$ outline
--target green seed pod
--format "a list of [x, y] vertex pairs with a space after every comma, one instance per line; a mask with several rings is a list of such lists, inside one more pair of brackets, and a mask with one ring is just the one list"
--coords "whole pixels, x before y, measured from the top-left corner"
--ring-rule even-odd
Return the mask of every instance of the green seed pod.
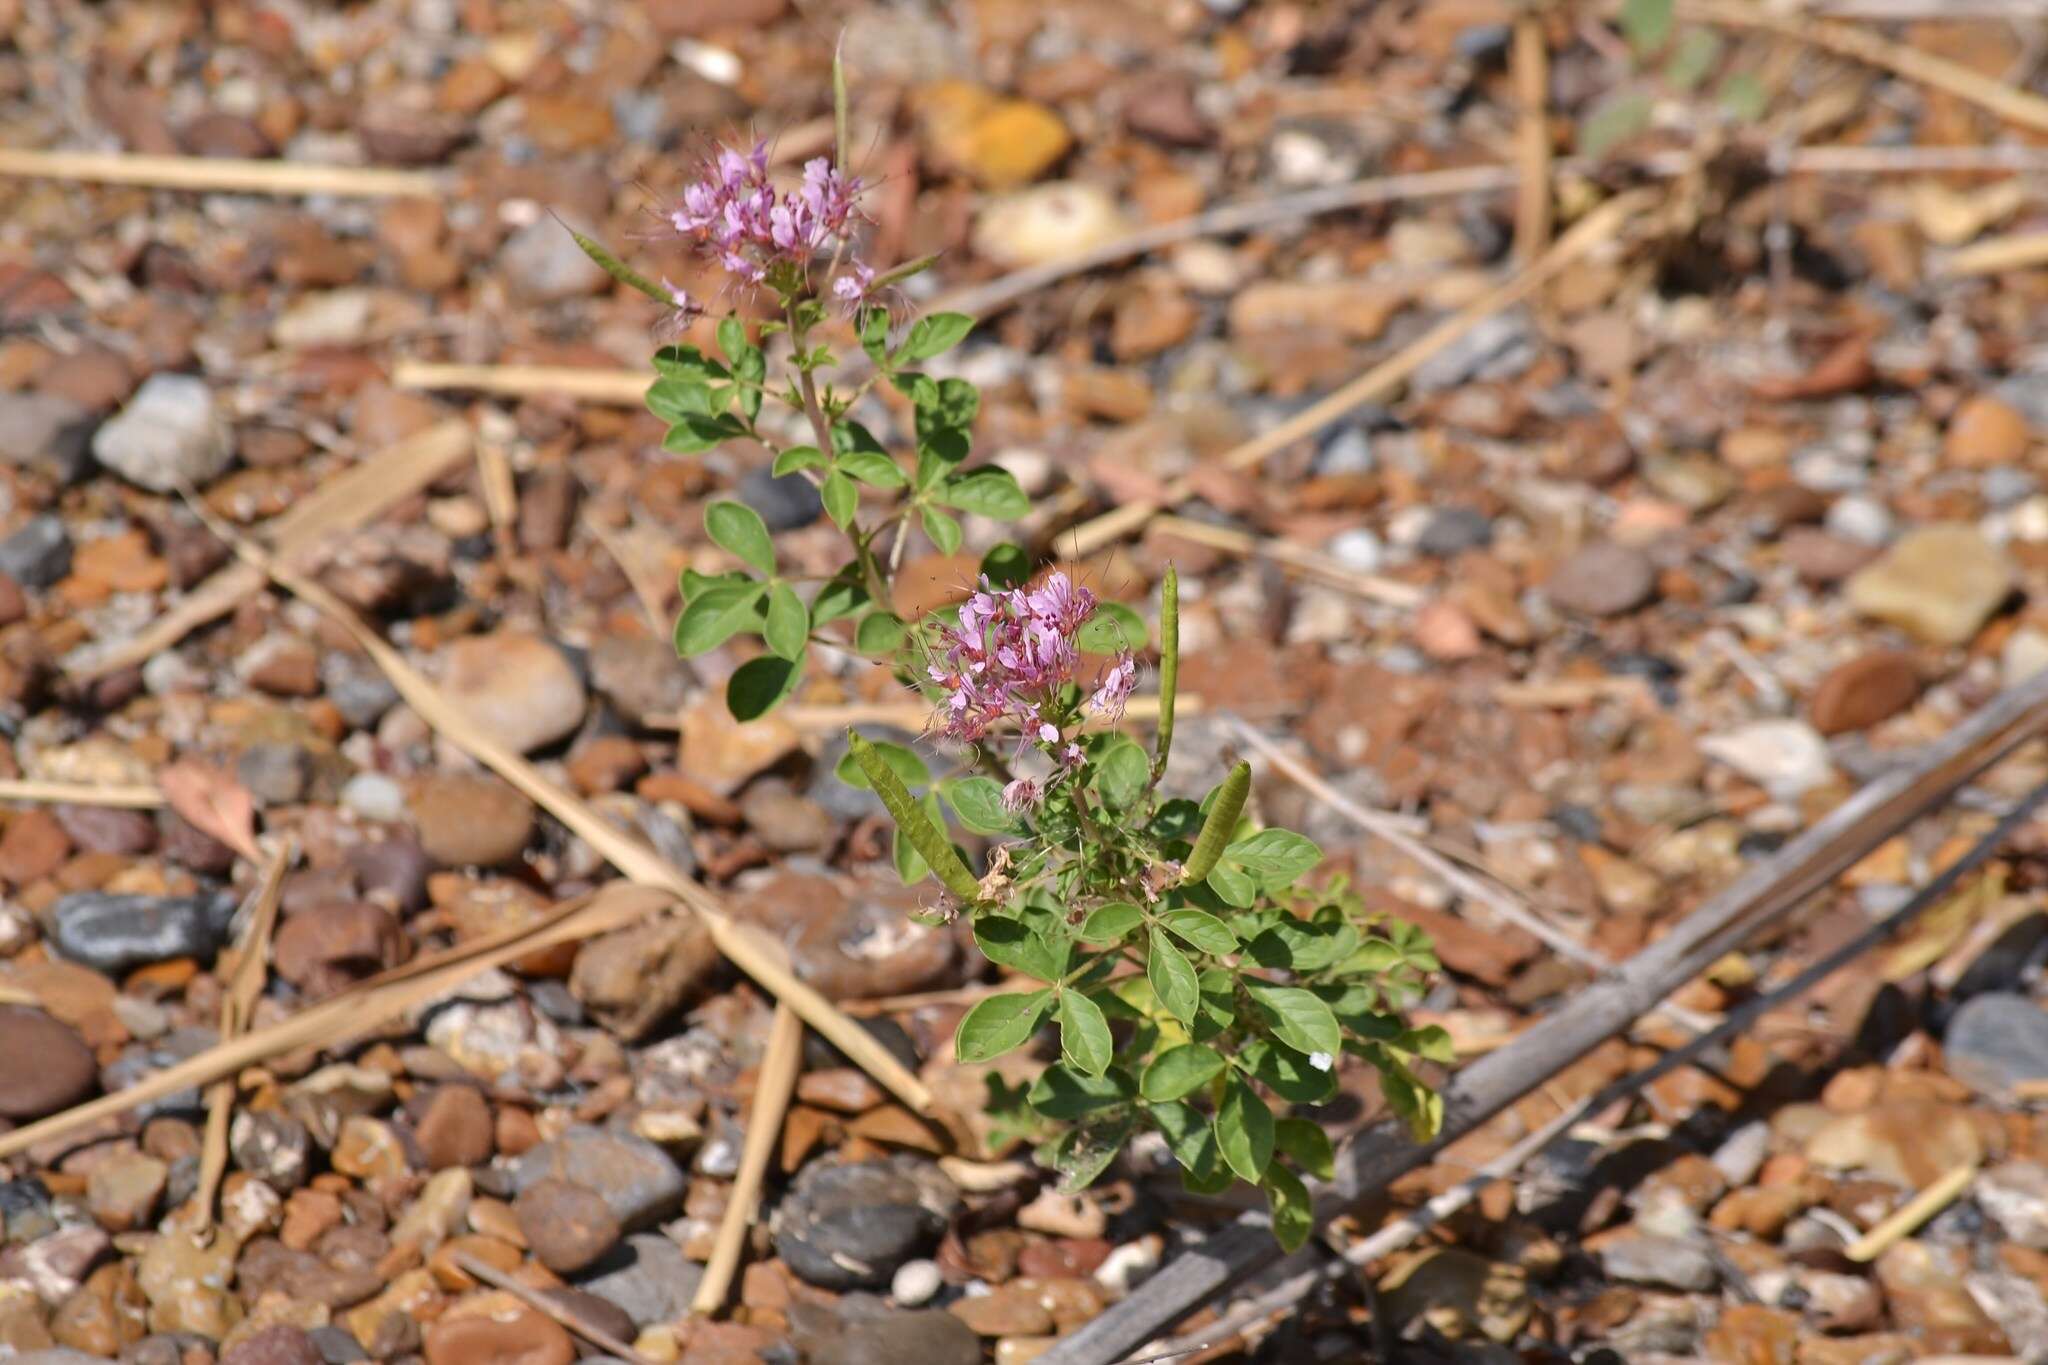
[[980, 897], [979, 885], [944, 833], [918, 805], [903, 782], [866, 740], [849, 730], [850, 752], [902, 833], [944, 886], [963, 901], [972, 902]]
[[1248, 762], [1240, 761], [1219, 787], [1208, 816], [1183, 871], [1183, 879], [1188, 882], [1202, 882], [1215, 869], [1224, 848], [1231, 840], [1250, 791], [1251, 773]]
[[635, 271], [598, 242], [563, 224], [579, 247], [612, 278], [637, 290], [665, 306], [672, 306], [675, 301], [670, 291]]
[[1178, 590], [1176, 569], [1169, 564], [1161, 584], [1160, 629], [1159, 705], [1156, 748], [1150, 777], [1156, 785], [1167, 768], [1174, 728], [1174, 714], [1179, 659], [1178, 648]]

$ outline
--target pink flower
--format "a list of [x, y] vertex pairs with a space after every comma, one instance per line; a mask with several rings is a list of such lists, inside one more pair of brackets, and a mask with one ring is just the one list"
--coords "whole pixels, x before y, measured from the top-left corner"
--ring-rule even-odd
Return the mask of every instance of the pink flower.
[[[858, 208], [861, 180], [847, 176], [821, 156], [806, 164], [799, 187], [780, 193], [769, 179], [767, 145], [764, 141], [747, 153], [722, 146], [699, 167], [698, 178], [686, 186], [668, 218], [676, 232], [716, 259], [739, 282], [758, 285], [780, 264], [806, 271], [816, 257], [836, 239], [845, 240], [861, 217]], [[851, 308], [864, 301], [875, 272], [842, 249], [839, 273], [829, 286], [834, 297]]]
[[1005, 785], [1002, 791], [1001, 801], [1005, 810], [1011, 814], [1021, 814], [1037, 804], [1042, 794], [1039, 784], [1027, 778], [1018, 778]]
[[1130, 651], [1124, 651], [1104, 673], [1087, 704], [1091, 710], [1111, 721], [1120, 719], [1136, 682], [1136, 665]]
[[1095, 610], [1095, 596], [1062, 573], [1053, 573], [1034, 588], [978, 591], [960, 608], [958, 625], [942, 634], [944, 653], [929, 664], [929, 676], [946, 691], [936, 718], [949, 736], [968, 742], [978, 741], [1001, 722], [1012, 722], [1021, 730], [1021, 745], [1037, 742], [1050, 750], [1062, 740], [1061, 728], [1047, 717], [1061, 689], [1072, 680], [1081, 655], [1074, 636]]

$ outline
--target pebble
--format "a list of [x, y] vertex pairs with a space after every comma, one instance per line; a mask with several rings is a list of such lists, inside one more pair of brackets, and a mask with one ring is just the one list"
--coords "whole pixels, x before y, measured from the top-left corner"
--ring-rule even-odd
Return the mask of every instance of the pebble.
[[672, 724], [692, 694], [692, 679], [688, 666], [678, 659], [670, 642], [643, 637], [605, 636], [593, 643], [588, 655], [591, 689], [629, 724], [641, 728], [655, 721]]
[[[609, 275], [585, 254], [563, 224], [547, 214], [515, 232], [498, 251], [497, 271], [513, 298], [524, 303], [545, 304], [595, 294], [609, 283]], [[578, 229], [589, 233], [587, 225]]]
[[83, 891], [59, 898], [48, 912], [52, 944], [64, 957], [111, 976], [119, 976], [136, 967], [184, 956], [209, 963], [223, 942], [238, 901], [232, 893], [189, 896], [162, 896]]
[[74, 482], [88, 471], [87, 451], [98, 420], [87, 408], [72, 399], [51, 393], [0, 392], [0, 463], [49, 471], [64, 485]]
[[1544, 586], [1552, 602], [1566, 610], [1591, 616], [1613, 616], [1627, 613], [1646, 603], [1656, 592], [1655, 568], [1641, 551], [1609, 542], [1595, 542], [1577, 551], [1555, 569]]
[[396, 823], [404, 819], [408, 809], [404, 788], [395, 780], [380, 773], [359, 772], [344, 783], [337, 797], [340, 805], [363, 819], [380, 823]]
[[2007, 1239], [2034, 1250], [2048, 1250], [2048, 1168], [2034, 1161], [2010, 1161], [1988, 1169], [1978, 1176], [1971, 1188], [1971, 1197], [1997, 1225]]
[[273, 962], [277, 974], [313, 999], [333, 993], [363, 977], [399, 964], [407, 942], [398, 920], [383, 908], [360, 900], [334, 903], [285, 918], [273, 940]]
[[138, 1152], [117, 1155], [94, 1166], [88, 1180], [87, 1203], [95, 1220], [111, 1232], [126, 1232], [149, 1226], [167, 1185], [169, 1169], [164, 1162]]
[[823, 515], [822, 501], [817, 489], [800, 475], [795, 473], [774, 477], [767, 466], [756, 466], [743, 475], [735, 491], [739, 499], [758, 513], [769, 531], [775, 533], [797, 530], [817, 522]]
[[98, 1083], [98, 1068], [91, 1050], [75, 1030], [31, 1006], [0, 1004], [0, 1118], [30, 1121], [63, 1110], [95, 1093]]
[[900, 1265], [890, 1281], [890, 1295], [897, 1303], [906, 1307], [919, 1307], [935, 1297], [944, 1284], [938, 1265], [929, 1259], [913, 1259]]
[[686, 1258], [681, 1248], [671, 1239], [657, 1233], [641, 1233], [628, 1236], [579, 1280], [579, 1287], [616, 1305], [639, 1327], [670, 1321], [686, 1313], [703, 1273], [703, 1264]]
[[462, 1084], [446, 1084], [435, 1087], [428, 1095], [415, 1128], [415, 1136], [426, 1164], [432, 1170], [479, 1165], [489, 1160], [493, 1149], [493, 1123], [489, 1104], [477, 1088]]
[[1898, 626], [1931, 645], [1958, 645], [1966, 643], [2013, 591], [2014, 571], [2006, 556], [1974, 527], [1963, 523], [1939, 523], [1910, 531], [1877, 560], [1852, 575], [1846, 583], [1847, 600], [1859, 613]]
[[421, 1341], [427, 1365], [567, 1365], [576, 1358], [576, 1347], [568, 1332], [551, 1319], [535, 1311], [523, 1308], [501, 1314], [444, 1315], [426, 1327]]
[[801, 736], [787, 720], [774, 713], [745, 724], [733, 718], [721, 694], [704, 694], [682, 712], [680, 766], [684, 773], [721, 796], [730, 795], [752, 777], [783, 760], [801, 747]]
[[1710, 1247], [1696, 1241], [1668, 1236], [1642, 1235], [1624, 1237], [1604, 1244], [1600, 1251], [1601, 1266], [1608, 1275], [1622, 1281], [1703, 1294], [1714, 1289], [1720, 1280], [1719, 1271]]
[[0, 571], [20, 585], [38, 589], [52, 586], [70, 572], [74, 548], [63, 523], [56, 516], [35, 516], [0, 541]]
[[846, 1320], [841, 1329], [824, 1340], [809, 1344], [806, 1356], [809, 1365], [964, 1365], [979, 1365], [984, 1359], [982, 1342], [967, 1325], [948, 1312], [928, 1310], [908, 1310]]
[[100, 463], [138, 486], [158, 492], [171, 492], [182, 485], [203, 486], [224, 472], [233, 459], [232, 433], [206, 381], [191, 375], [160, 373], [146, 379], [125, 407], [97, 430], [91, 447]]
[[803, 1168], [775, 1212], [771, 1225], [777, 1251], [793, 1272], [810, 1284], [829, 1289], [878, 1288], [888, 1285], [898, 1267], [934, 1246], [959, 1198], [951, 1182], [932, 1164], [901, 1154], [882, 1160], [846, 1163], [813, 1163]]
[[619, 929], [588, 942], [579, 951], [569, 979], [569, 991], [594, 1019], [628, 1042], [637, 1041], [709, 988], [720, 971], [722, 958], [709, 933], [696, 916], [683, 916]]
[[2026, 415], [1990, 394], [1979, 394], [1963, 402], [1951, 418], [1944, 445], [1944, 455], [1950, 464], [1980, 468], [2020, 463], [2024, 459], [2032, 443], [2032, 435]]
[[741, 809], [749, 827], [769, 848], [782, 853], [806, 852], [823, 848], [835, 840], [839, 832], [838, 821], [823, 806], [791, 790], [786, 783], [765, 780], [750, 785], [741, 800]]
[[266, 742], [248, 745], [236, 761], [236, 777], [261, 807], [295, 804], [304, 798], [314, 775], [312, 754], [301, 745], [287, 742]]
[[661, 1148], [637, 1136], [580, 1125], [522, 1155], [514, 1167], [514, 1189], [522, 1191], [549, 1177], [581, 1185], [599, 1194], [609, 1206], [622, 1229], [629, 1232], [646, 1228], [672, 1215], [681, 1207], [685, 1188], [684, 1175]]
[[1813, 726], [1824, 737], [1870, 728], [1910, 706], [1921, 692], [1921, 681], [1913, 657], [1905, 652], [1880, 650], [1867, 653], [1836, 667], [1821, 679], [1809, 702], [1808, 713]]
[[504, 745], [526, 754], [566, 737], [581, 723], [588, 703], [582, 679], [559, 650], [535, 636], [509, 632], [460, 638], [443, 652], [441, 683], [449, 698]]
[[1081, 253], [1127, 233], [1129, 222], [1114, 198], [1091, 182], [1054, 181], [995, 199], [982, 209], [973, 229], [975, 251], [994, 262], [1013, 268], [1036, 265]]
[[1448, 558], [1470, 550], [1482, 548], [1491, 542], [1493, 534], [1492, 520], [1478, 508], [1454, 505], [1437, 509], [1431, 513], [1416, 540], [1417, 548], [1430, 555]]
[[219, 1365], [327, 1365], [327, 1359], [306, 1329], [288, 1325], [275, 1325], [260, 1329], [230, 1346], [221, 1356]]
[[1980, 1092], [1993, 1096], [2005, 1094], [2016, 1082], [2048, 1078], [2048, 1014], [2023, 995], [1988, 993], [1972, 997], [1952, 1016], [1943, 1039], [1944, 1058], [1951, 1073]]
[[1839, 498], [1829, 505], [1822, 519], [1823, 526], [1831, 534], [1845, 541], [1879, 548], [1890, 542], [1895, 534], [1894, 520], [1885, 505], [1875, 498], [1858, 494], [1852, 494]]
[[64, 804], [56, 807], [54, 812], [65, 833], [76, 846], [85, 851], [130, 856], [146, 853], [156, 846], [158, 834], [155, 820], [146, 812], [109, 806]]
[[1776, 799], [1790, 800], [1831, 780], [1835, 771], [1825, 742], [1815, 727], [1803, 721], [1788, 719], [1763, 719], [1700, 738], [1697, 745], [1701, 754], [1726, 764], [1767, 791]]
[[532, 834], [537, 811], [527, 798], [498, 777], [480, 774], [431, 774], [416, 781], [407, 801], [425, 856], [445, 867], [492, 867], [518, 860]]
[[520, 1228], [537, 1261], [558, 1274], [573, 1274], [594, 1264], [617, 1243], [622, 1231], [605, 1198], [585, 1186], [557, 1178], [544, 1178], [522, 1188], [513, 1204]]

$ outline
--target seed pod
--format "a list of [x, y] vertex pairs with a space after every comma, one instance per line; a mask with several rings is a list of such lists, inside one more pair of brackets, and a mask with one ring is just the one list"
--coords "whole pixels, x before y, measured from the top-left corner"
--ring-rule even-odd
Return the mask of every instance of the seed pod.
[[1216, 867], [1223, 849], [1231, 840], [1250, 790], [1251, 774], [1248, 762], [1240, 761], [1219, 787], [1206, 821], [1184, 867], [1183, 880], [1190, 883], [1204, 881]]
[[1156, 746], [1151, 776], [1156, 785], [1167, 768], [1173, 734], [1178, 668], [1178, 590], [1176, 569], [1168, 565], [1161, 585], [1160, 628], [1159, 705]]
[[979, 898], [979, 885], [944, 833], [918, 805], [903, 782], [866, 740], [849, 730], [850, 752], [902, 833], [944, 886], [963, 901], [972, 902]]

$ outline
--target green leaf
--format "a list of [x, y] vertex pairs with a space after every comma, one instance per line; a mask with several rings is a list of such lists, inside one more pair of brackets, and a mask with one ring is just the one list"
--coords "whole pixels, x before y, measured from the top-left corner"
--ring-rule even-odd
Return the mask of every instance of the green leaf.
[[1722, 39], [1712, 28], [1692, 26], [1679, 35], [1677, 45], [1666, 65], [1664, 75], [1665, 81], [1678, 91], [1687, 92], [1697, 89], [1711, 73], [1723, 49]]
[[1277, 1120], [1275, 1130], [1276, 1149], [1304, 1170], [1322, 1180], [1334, 1179], [1334, 1152], [1330, 1139], [1321, 1126], [1307, 1119], [1290, 1117]]
[[[922, 786], [930, 782], [930, 770], [922, 757], [907, 747], [887, 741], [867, 741], [870, 751], [897, 775], [907, 789]], [[871, 785], [863, 768], [850, 748], [835, 765], [835, 775], [848, 786], [860, 790], [871, 790]]]
[[980, 573], [989, 579], [992, 586], [999, 589], [1020, 586], [1029, 580], [1031, 572], [1031, 558], [1022, 547], [1010, 542], [1000, 542], [984, 555], [980, 565]]
[[1093, 763], [1093, 784], [1111, 811], [1130, 810], [1144, 796], [1150, 781], [1150, 764], [1147, 755], [1134, 741], [1119, 736]]
[[1217, 865], [1222, 851], [1234, 834], [1236, 823], [1250, 792], [1251, 772], [1248, 762], [1240, 761], [1215, 791], [1209, 803], [1209, 813], [1183, 870], [1185, 882], [1205, 881]]
[[1061, 981], [1068, 969], [1070, 946], [1066, 939], [1053, 937], [1057, 921], [1031, 923], [1003, 914], [987, 913], [977, 917], [973, 927], [974, 937], [983, 954], [996, 963], [1049, 983]]
[[1141, 1093], [1147, 1101], [1175, 1101], [1201, 1089], [1228, 1067], [1223, 1056], [1210, 1048], [1199, 1044], [1187, 1044], [1172, 1048], [1161, 1054], [1145, 1069], [1141, 1081]]
[[1282, 1099], [1295, 1104], [1317, 1104], [1326, 1102], [1337, 1093], [1337, 1079], [1334, 1066], [1328, 1071], [1313, 1066], [1306, 1056], [1264, 1039], [1258, 1039], [1244, 1047], [1239, 1054], [1240, 1060], [1249, 1066], [1256, 1077]]
[[1111, 1068], [1099, 1075], [1083, 1073], [1065, 1062], [1046, 1067], [1029, 1091], [1028, 1101], [1034, 1109], [1050, 1118], [1072, 1122], [1131, 1101], [1136, 1095], [1136, 1084], [1123, 1068]]
[[938, 355], [958, 344], [973, 328], [974, 320], [966, 315], [957, 313], [939, 313], [927, 316], [913, 324], [897, 357], [898, 363], [916, 363]]
[[1254, 879], [1240, 869], [1228, 864], [1220, 864], [1211, 873], [1206, 883], [1225, 904], [1241, 909], [1250, 908], [1257, 900], [1258, 888]]
[[792, 695], [802, 680], [804, 657], [800, 650], [795, 658], [761, 656], [742, 665], [728, 678], [726, 693], [728, 709], [735, 718], [743, 722], [759, 719]]
[[1147, 641], [1147, 631], [1142, 617], [1128, 606], [1115, 602], [1100, 602], [1095, 614], [1076, 634], [1076, 642], [1085, 653], [1114, 654], [1126, 649], [1135, 650], [1143, 648]]
[[771, 474], [778, 478], [801, 470], [828, 468], [829, 462], [818, 448], [812, 445], [797, 445], [784, 450], [777, 455], [771, 468]]
[[729, 362], [735, 361], [751, 348], [743, 325], [736, 316], [728, 315], [717, 324], [716, 335], [717, 344]]
[[776, 563], [772, 540], [760, 515], [746, 504], [731, 500], [720, 500], [709, 504], [704, 515], [705, 527], [713, 541], [764, 574], [774, 574]]
[[1448, 1031], [1440, 1025], [1430, 1025], [1406, 1031], [1388, 1046], [1438, 1064], [1449, 1065], [1456, 1061], [1455, 1043]]
[[1314, 1230], [1313, 1206], [1307, 1191], [1301, 1180], [1283, 1166], [1276, 1164], [1268, 1169], [1260, 1187], [1267, 1196], [1275, 1239], [1285, 1251], [1291, 1253], [1303, 1246]]
[[[891, 857], [900, 878], [907, 887], [923, 880], [931, 871], [921, 852], [905, 838], [902, 828], [898, 825], [892, 833]], [[935, 793], [927, 792], [917, 802], [920, 811], [934, 827], [943, 827], [944, 816]]]
[[1303, 973], [1319, 971], [1344, 957], [1357, 946], [1358, 934], [1350, 925], [1325, 927], [1297, 921], [1288, 921], [1268, 927], [1247, 946], [1250, 956], [1261, 965]]
[[1201, 910], [1183, 908], [1168, 911], [1161, 915], [1161, 923], [1173, 933], [1198, 949], [1211, 954], [1226, 954], [1238, 950], [1238, 939], [1220, 919]]
[[1244, 984], [1254, 1004], [1259, 1008], [1274, 1036], [1287, 1045], [1304, 1054], [1323, 1054], [1333, 1058], [1342, 1051], [1341, 1031], [1328, 1004], [1308, 989], [1278, 985], [1248, 978]]
[[906, 487], [910, 482], [909, 477], [893, 459], [879, 451], [856, 449], [839, 456], [835, 462], [835, 468], [851, 478], [874, 487], [889, 489]]
[[1263, 1177], [1271, 1161], [1275, 1139], [1273, 1115], [1265, 1102], [1241, 1080], [1233, 1076], [1217, 1113], [1214, 1126], [1220, 1152], [1231, 1170], [1244, 1180], [1256, 1183]]
[[988, 777], [975, 775], [958, 779], [942, 784], [941, 791], [951, 805], [961, 824], [974, 833], [986, 835], [1013, 834], [1020, 832], [1019, 822], [1002, 806], [1000, 785]]
[[1201, 808], [1196, 802], [1182, 798], [1171, 798], [1161, 803], [1146, 827], [1149, 833], [1163, 841], [1190, 841], [1199, 833], [1202, 817]]
[[825, 478], [819, 490], [825, 511], [839, 529], [844, 530], [850, 525], [856, 513], [858, 504], [858, 492], [853, 480], [835, 471]]
[[1223, 967], [1211, 967], [1203, 970], [1199, 976], [1202, 1017], [1200, 1023], [1226, 1029], [1234, 1024], [1236, 1016], [1235, 975]]
[[1224, 848], [1222, 857], [1225, 862], [1237, 865], [1254, 874], [1263, 890], [1273, 892], [1293, 884], [1320, 862], [1322, 855], [1317, 845], [1300, 834], [1285, 829], [1269, 828], [1235, 841]]
[[1060, 1138], [1049, 1163], [1061, 1176], [1057, 1188], [1061, 1193], [1073, 1194], [1085, 1189], [1101, 1175], [1128, 1144], [1136, 1125], [1135, 1115], [1126, 1114], [1106, 1124], [1088, 1126], [1071, 1131]]
[[665, 346], [657, 351], [653, 359], [655, 371], [664, 378], [681, 379], [704, 386], [713, 380], [724, 380], [730, 378], [730, 373], [725, 367], [707, 357], [694, 345]]
[[[1147, 1112], [1159, 1129], [1176, 1161], [1192, 1175], [1205, 1180], [1214, 1179], [1220, 1167], [1220, 1158], [1210, 1121], [1191, 1106], [1175, 1101], [1147, 1104]], [[1224, 1180], [1229, 1181], [1228, 1171], [1223, 1171]]]
[[697, 453], [714, 448], [727, 440], [747, 434], [745, 425], [729, 415], [686, 414], [669, 427], [662, 444], [665, 450], [680, 454]]
[[1024, 1044], [1040, 1024], [1051, 1001], [1050, 990], [1039, 990], [1025, 994], [1004, 994], [991, 997], [978, 1003], [963, 1016], [956, 1030], [955, 1042], [957, 1059], [964, 1064], [987, 1062]]
[[926, 535], [941, 554], [950, 555], [958, 551], [963, 541], [963, 529], [958, 520], [934, 507], [920, 507], [920, 520]]
[[674, 300], [669, 291], [633, 270], [596, 241], [569, 227], [565, 224], [561, 224], [585, 254], [612, 278], [646, 295], [667, 307], [674, 307]]
[[1670, 38], [1674, 20], [1674, 0], [1624, 0], [1620, 15], [1620, 27], [1637, 59], [1647, 58], [1662, 48]]
[[1198, 981], [1194, 969], [1180, 949], [1161, 931], [1154, 929], [1149, 936], [1147, 960], [1147, 976], [1161, 1005], [1185, 1025], [1192, 1025], [1200, 1000]]
[[979, 898], [979, 886], [941, 829], [914, 801], [902, 780], [866, 739], [849, 731], [851, 752], [897, 825], [946, 888], [964, 901], [972, 902]]
[[877, 610], [862, 618], [855, 632], [855, 646], [860, 653], [875, 655], [887, 655], [895, 653], [905, 638], [905, 626], [901, 620], [888, 612]]
[[1070, 1065], [1087, 1075], [1099, 1076], [1106, 1070], [1113, 1055], [1111, 1034], [1101, 1008], [1091, 999], [1079, 991], [1070, 989], [1060, 993], [1059, 1011], [1063, 1058]]
[[702, 381], [682, 378], [659, 378], [647, 389], [645, 404], [652, 413], [666, 423], [678, 423], [692, 416], [709, 417], [715, 415], [709, 386]]
[[1168, 564], [1161, 584], [1159, 692], [1155, 755], [1152, 765], [1152, 777], [1155, 784], [1163, 775], [1167, 766], [1174, 730], [1179, 655], [1178, 624], [1178, 585], [1176, 567]]
[[740, 631], [753, 625], [759, 620], [758, 607], [768, 585], [749, 581], [744, 583], [723, 583], [707, 588], [693, 597], [678, 618], [674, 642], [678, 655], [693, 658], [715, 648]]
[[822, 626], [832, 621], [850, 616], [861, 609], [868, 601], [867, 591], [860, 581], [857, 566], [849, 564], [821, 588], [811, 605], [811, 614], [814, 627]]
[[888, 309], [872, 305], [860, 315], [860, 339], [863, 348], [877, 367], [885, 372], [890, 369], [887, 346], [891, 317]]
[[1080, 935], [1083, 941], [1095, 944], [1112, 944], [1120, 941], [1143, 922], [1143, 913], [1133, 904], [1119, 902], [1103, 905], [1092, 912], [1081, 926]]
[[1646, 92], [1622, 91], [1601, 100], [1588, 114], [1579, 127], [1577, 139], [1580, 154], [1589, 158], [1597, 158], [1651, 127], [1654, 104], [1652, 97]]
[[1770, 95], [1762, 80], [1753, 72], [1737, 72], [1724, 83], [1719, 92], [1718, 100], [1727, 116], [1739, 122], [1753, 122], [1761, 118], [1768, 108]]
[[801, 655], [807, 644], [810, 625], [808, 612], [792, 588], [779, 582], [770, 586], [763, 635], [770, 650], [784, 659], [793, 660]]
[[1375, 1046], [1369, 1048], [1367, 1054], [1380, 1072], [1382, 1094], [1391, 1109], [1408, 1124], [1412, 1136], [1419, 1142], [1430, 1141], [1441, 1131], [1443, 1112], [1442, 1097], [1418, 1080], [1398, 1058]]
[[932, 495], [940, 504], [1001, 520], [1015, 520], [1024, 516], [1030, 509], [1029, 499], [1013, 475], [998, 466], [985, 465], [951, 475], [940, 481]]
[[766, 359], [764, 352], [757, 347], [750, 347], [735, 358], [733, 368], [738, 405], [745, 416], [750, 422], [758, 417], [765, 393]]

